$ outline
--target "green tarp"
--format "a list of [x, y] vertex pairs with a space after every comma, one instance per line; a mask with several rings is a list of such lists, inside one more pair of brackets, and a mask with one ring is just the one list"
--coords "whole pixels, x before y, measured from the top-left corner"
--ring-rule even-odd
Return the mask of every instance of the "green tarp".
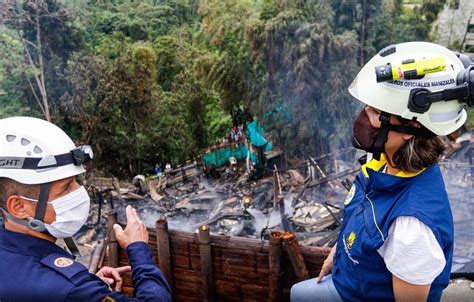
[[266, 143], [265, 150], [266, 151], [268, 151], [272, 149], [272, 145], [264, 138], [264, 129], [256, 122], [258, 121], [254, 121], [249, 124], [248, 123], [247, 129], [249, 133], [250, 141], [254, 146], [261, 147], [265, 145]]
[[[230, 157], [235, 157], [237, 160], [246, 158], [248, 153], [248, 149], [246, 145], [242, 141], [242, 143], [224, 147], [215, 149], [210, 153], [203, 155], [203, 161], [206, 166], [210, 164], [215, 167], [219, 167], [228, 163]], [[272, 149], [272, 145], [264, 138], [264, 130], [255, 120], [247, 126], [247, 128], [251, 144], [257, 147], [261, 147], [265, 146], [265, 151], [268, 151]], [[250, 153], [250, 158], [252, 162], [257, 163], [257, 158], [254, 153]]]
[[245, 159], [247, 155], [248, 150], [244, 143], [237, 145], [233, 148], [229, 147], [225, 147], [217, 149], [215, 149], [210, 153], [204, 155], [203, 160], [205, 165], [211, 164], [215, 166], [213, 167], [218, 167], [224, 165], [228, 163], [230, 157], [234, 157], [237, 159]]

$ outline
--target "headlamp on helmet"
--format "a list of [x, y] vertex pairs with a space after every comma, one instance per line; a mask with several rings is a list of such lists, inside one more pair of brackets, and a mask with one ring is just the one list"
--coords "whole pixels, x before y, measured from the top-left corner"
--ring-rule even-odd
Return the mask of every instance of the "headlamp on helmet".
[[93, 153], [92, 148], [88, 145], [83, 145], [71, 150], [71, 152], [74, 164], [77, 166], [81, 165], [84, 163], [93, 159]]
[[93, 152], [91, 147], [87, 145], [83, 145], [76, 148], [67, 153], [57, 155], [53, 155], [41, 158], [35, 157], [0, 157], [0, 165], [2, 169], [23, 169], [34, 170], [54, 168], [68, 165], [72, 164], [76, 166], [80, 166], [84, 163], [90, 161], [93, 157]]
[[474, 65], [470, 58], [464, 55], [457, 54], [442, 46], [427, 42], [406, 42], [384, 48], [363, 67], [349, 88], [350, 94], [363, 103], [388, 114], [395, 115], [407, 120], [415, 120], [435, 135], [446, 135], [458, 129], [466, 122], [467, 114], [463, 105], [474, 106]]
[[[415, 88], [410, 91], [408, 103], [408, 107], [412, 112], [421, 114], [427, 112], [430, 108], [433, 102], [438, 102], [456, 100], [466, 104], [470, 107], [474, 107], [474, 64], [469, 57], [465, 56], [462, 61], [466, 68], [458, 73], [455, 87], [449, 88], [442, 90], [434, 91], [424, 88]], [[401, 64], [393, 64], [389, 62], [384, 65], [375, 66], [376, 83], [394, 81], [402, 79], [408, 80], [417, 79], [421, 79], [427, 74], [441, 72], [446, 70], [446, 64], [444, 58], [438, 57], [436, 58], [424, 58], [419, 60], [411, 59], [403, 60]]]

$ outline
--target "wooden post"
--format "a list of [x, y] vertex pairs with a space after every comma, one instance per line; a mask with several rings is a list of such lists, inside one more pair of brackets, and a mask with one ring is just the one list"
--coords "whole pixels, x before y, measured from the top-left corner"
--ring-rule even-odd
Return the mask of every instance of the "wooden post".
[[273, 173], [274, 175], [274, 207], [278, 207], [280, 205], [281, 197], [280, 199], [281, 192], [279, 176], [278, 169], [275, 164]]
[[282, 295], [280, 280], [281, 278], [281, 264], [282, 242], [282, 234], [279, 232], [272, 232], [269, 239], [270, 246], [269, 247], [269, 281], [268, 302], [279, 302]]
[[210, 230], [208, 226], [204, 225], [199, 228], [199, 245], [201, 265], [203, 292], [203, 301], [208, 302], [215, 301], [214, 288], [214, 280], [212, 270], [212, 259], [210, 239]]
[[160, 219], [156, 221], [156, 234], [157, 248], [158, 260], [160, 269], [166, 278], [170, 287], [172, 287], [173, 281], [171, 265], [170, 250], [169, 237], [167, 221], [166, 219]]
[[99, 240], [93, 251], [90, 261], [89, 266], [89, 272], [93, 274], [95, 274], [97, 271], [99, 267], [100, 262], [102, 257], [102, 252], [105, 248], [105, 243], [103, 240]]
[[99, 260], [97, 268], [101, 268], [103, 266], [106, 254], [107, 254], [108, 240], [108, 238], [107, 237], [104, 241], [104, 248], [103, 246], [102, 251]]
[[108, 215], [108, 231], [109, 239], [108, 237], [109, 246], [108, 244], [109, 252], [109, 266], [112, 267], [118, 267], [118, 257], [119, 249], [118, 251], [119, 246], [116, 237], [115, 233], [113, 229], [113, 225], [117, 223], [117, 212], [115, 211], [111, 211]]
[[[324, 180], [325, 177], [326, 179], [327, 177], [327, 175], [326, 174], [315, 160], [311, 157], [310, 158], [314, 166], [318, 171]], [[331, 188], [334, 189], [335, 187], [333, 183], [329, 181], [328, 183]], [[315, 178], [314, 181], [316, 180]]]
[[314, 180], [313, 177], [311, 166], [310, 162], [308, 161], [306, 165], [307, 165], [307, 174], [310, 182]]
[[112, 180], [112, 184], [119, 197], [121, 196], [121, 193], [120, 186], [119, 182], [117, 178], [113, 177]]
[[293, 233], [287, 232], [282, 235], [283, 240], [285, 248], [288, 254], [294, 270], [295, 274], [299, 281], [305, 280], [309, 278], [309, 273], [307, 268], [301, 251], [296, 238]]

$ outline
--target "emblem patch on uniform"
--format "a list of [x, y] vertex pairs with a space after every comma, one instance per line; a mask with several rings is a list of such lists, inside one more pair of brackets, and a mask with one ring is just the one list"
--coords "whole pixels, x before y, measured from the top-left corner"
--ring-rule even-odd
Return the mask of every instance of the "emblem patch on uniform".
[[55, 258], [54, 264], [55, 266], [60, 267], [66, 267], [70, 266], [75, 262], [72, 260], [64, 257], [60, 257], [56, 259]]
[[356, 265], [357, 265], [360, 263], [352, 257], [350, 253], [350, 249], [351, 249], [354, 243], [356, 238], [356, 234], [353, 232], [352, 232], [348, 235], [350, 236], [346, 239], [344, 234], [343, 233], [343, 238], [344, 248], [345, 252], [350, 260]]
[[350, 250], [352, 247], [354, 243], [356, 238], [356, 234], [353, 232], [352, 231], [346, 241], [346, 245], [348, 250]]
[[100, 301], [103, 302], [114, 302], [117, 301], [113, 298], [107, 295]]
[[345, 200], [344, 201], [344, 205], [347, 206], [352, 200], [355, 194], [356, 188], [357, 187], [353, 184], [348, 194], [347, 195]]

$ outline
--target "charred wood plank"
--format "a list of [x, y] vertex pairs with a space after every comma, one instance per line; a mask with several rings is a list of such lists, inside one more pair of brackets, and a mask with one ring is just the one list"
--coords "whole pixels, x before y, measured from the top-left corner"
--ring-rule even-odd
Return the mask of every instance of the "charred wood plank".
[[168, 225], [166, 219], [161, 219], [156, 222], [156, 241], [158, 260], [160, 269], [168, 282], [168, 283], [173, 290], [173, 276], [171, 264], [170, 249], [169, 237], [168, 230]]
[[99, 241], [95, 247], [93, 252], [91, 258], [89, 265], [89, 269], [88, 269], [90, 273], [95, 274], [97, 271], [103, 256], [103, 251], [106, 247], [106, 245], [103, 240], [99, 240]]
[[284, 233], [282, 236], [285, 248], [287, 252], [294, 270], [296, 276], [300, 281], [305, 280], [309, 278], [309, 273], [305, 263], [303, 255], [299, 246], [296, 238], [293, 233]]
[[117, 241], [115, 232], [113, 229], [113, 225], [117, 223], [117, 212], [115, 211], [111, 211], [108, 215], [108, 230], [111, 230], [107, 233], [109, 234], [108, 240], [109, 244], [108, 243], [109, 259], [109, 266], [112, 267], [118, 267], [119, 259], [118, 255], [119, 251], [119, 246]]
[[210, 230], [208, 226], [203, 226], [199, 228], [199, 244], [201, 263], [202, 280], [203, 292], [203, 302], [211, 301], [209, 302], [215, 301], [214, 286], [214, 281], [212, 269], [212, 258], [211, 249], [210, 234]]
[[282, 198], [281, 197], [281, 187], [279, 173], [278, 169], [275, 165], [273, 173], [274, 181], [273, 179], [274, 191], [274, 208], [276, 208], [280, 206]]
[[269, 240], [270, 246], [268, 259], [269, 265], [269, 274], [268, 297], [268, 302], [276, 302], [280, 301], [281, 293], [280, 276], [281, 278], [281, 267], [282, 241], [282, 234], [278, 232], [273, 232], [270, 236]]
[[331, 181], [336, 180], [345, 176], [357, 173], [360, 169], [354, 169], [350, 170], [346, 170], [336, 174], [328, 176], [328, 177], [320, 179], [321, 180], [311, 182], [308, 186], [309, 187], [314, 187]]

